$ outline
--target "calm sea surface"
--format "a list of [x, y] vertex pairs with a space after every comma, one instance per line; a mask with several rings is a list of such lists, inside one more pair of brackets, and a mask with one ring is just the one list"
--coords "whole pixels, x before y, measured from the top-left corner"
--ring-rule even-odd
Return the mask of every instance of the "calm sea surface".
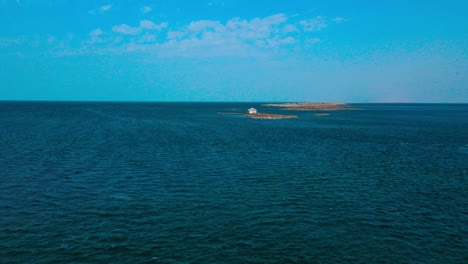
[[[468, 263], [468, 104], [369, 104], [353, 105], [363, 110], [329, 112], [330, 116], [315, 116], [313, 112], [288, 112], [254, 103], [82, 103], [0, 102], [0, 263]], [[279, 120], [256, 120], [240, 115], [219, 114], [225, 112], [243, 112], [254, 106], [261, 112], [296, 114], [300, 118]]]

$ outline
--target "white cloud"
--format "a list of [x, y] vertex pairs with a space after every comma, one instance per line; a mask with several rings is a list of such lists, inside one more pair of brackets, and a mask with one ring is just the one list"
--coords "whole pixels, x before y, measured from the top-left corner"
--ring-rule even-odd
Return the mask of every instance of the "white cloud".
[[213, 0], [207, 3], [208, 8], [209, 7], [223, 7], [227, 4], [224, 1], [220, 0]]
[[112, 4], [107, 4], [109, 5], [104, 5], [93, 9], [88, 11], [89, 14], [94, 15], [102, 14], [110, 10], [113, 6]]
[[[137, 25], [125, 24], [114, 25], [109, 33], [98, 28], [90, 32], [88, 41], [83, 43], [88, 46], [82, 49], [92, 51], [96, 49], [105, 52], [135, 52], [140, 51], [153, 52], [162, 56], [209, 56], [209, 53], [213, 56], [248, 56], [245, 54], [267, 54], [273, 52], [293, 52], [311, 48], [315, 44], [322, 41], [314, 33], [327, 27], [327, 22], [334, 21], [321, 16], [309, 18], [296, 15], [289, 17], [283, 14], [277, 14], [265, 17], [258, 17], [248, 20], [236, 17], [227, 21], [207, 20], [201, 20], [193, 21], [181, 26], [171, 27], [165, 22], [158, 23], [148, 20], [141, 20]], [[100, 45], [93, 46], [95, 43]]]
[[187, 29], [192, 32], [199, 32], [209, 30], [214, 30], [219, 29], [217, 30], [222, 30], [223, 26], [220, 22], [216, 21], [208, 20], [201, 20], [199, 21], [192, 22], [188, 25]]
[[144, 30], [157, 30], [159, 31], [167, 27], [167, 23], [165, 22], [159, 24], [155, 24], [151, 21], [147, 20], [141, 20], [139, 26], [137, 27], [133, 27], [126, 24], [117, 25], [112, 27], [112, 30], [117, 33], [128, 35], [138, 35]]
[[142, 30], [138, 27], [132, 27], [126, 24], [122, 24], [117, 26], [117, 25], [112, 27], [112, 30], [117, 33], [129, 35], [138, 35], [141, 31]]
[[90, 37], [90, 41], [89, 39], [88, 44], [92, 44], [102, 42], [101, 36], [104, 34], [102, 30], [99, 28], [93, 30], [89, 33]]
[[112, 8], [112, 4], [109, 4], [107, 5], [102, 6], [101, 5], [100, 10], [104, 12], [110, 10]]
[[257, 19], [252, 20], [252, 22], [256, 22], [265, 23], [271, 25], [281, 24], [287, 20], [286, 16], [283, 14], [275, 14], [277, 15], [273, 15], [262, 19], [255, 18]]
[[24, 44], [27, 40], [26, 37], [18, 36], [19, 37], [1, 38], [0, 39], [0, 47], [6, 47], [11, 46], [20, 45]]
[[295, 25], [287, 24], [289, 25], [285, 25], [282, 30], [283, 33], [285, 33], [298, 32], [299, 31], [297, 27]]
[[152, 11], [152, 8], [149, 6], [145, 6], [141, 8], [141, 12], [145, 14]]
[[156, 42], [157, 38], [157, 36], [153, 34], [147, 33], [146, 33], [137, 41], [140, 43], [151, 43]]
[[312, 39], [307, 39], [306, 41], [306, 45], [309, 46], [313, 45], [322, 41], [318, 38], [310, 38]]
[[343, 17], [336, 17], [331, 20], [336, 23], [341, 23], [346, 22], [349, 20]]
[[185, 36], [186, 33], [185, 32], [177, 31], [170, 31], [167, 33], [167, 37], [169, 41], [181, 39]]
[[147, 20], [143, 20], [141, 21], [140, 22], [140, 27], [141, 29], [152, 30], [157, 30], [159, 31], [167, 27], [168, 24], [165, 22], [163, 22], [159, 24], [155, 24], [151, 21]]
[[52, 36], [48, 36], [47, 41], [47, 42], [49, 45], [52, 44], [57, 40], [56, 37]]
[[292, 37], [288, 36], [290, 37], [282, 38], [277, 36], [277, 37], [274, 38], [267, 41], [268, 44], [273, 47], [276, 47], [284, 45], [290, 45], [296, 43], [296, 39]]
[[321, 16], [317, 16], [317, 17], [311, 19], [305, 20], [300, 21], [300, 25], [304, 26], [303, 27], [304, 31], [309, 32], [314, 32], [319, 31], [327, 27], [327, 24], [325, 18]]
[[238, 18], [234, 18], [223, 24], [219, 21], [209, 20], [204, 20], [194, 21], [181, 30], [170, 32], [170, 39], [179, 38], [192, 38], [205, 39], [209, 37], [211, 39], [218, 38], [244, 40], [254, 40], [271, 37], [274, 35], [279, 33], [279, 25], [283, 24], [287, 19], [285, 15], [281, 14], [277, 14], [263, 18], [255, 18], [249, 21]]
[[[256, 18], [249, 20], [243, 20], [239, 18], [234, 18], [224, 23], [213, 20], [205, 20], [193, 21], [187, 25], [177, 30], [168, 30], [166, 43], [162, 43], [158, 46], [159, 50], [171, 51], [171, 54], [175, 52], [181, 54], [204, 56], [204, 54], [214, 54], [235, 55], [238, 53], [242, 55], [258, 53], [258, 49], [279, 48], [297, 43], [296, 38], [283, 34], [283, 26], [288, 19], [284, 14], [278, 14], [262, 18]], [[291, 32], [295, 31], [290, 27]]]
[[283, 39], [281, 39], [279, 40], [281, 44], [293, 44], [297, 41], [292, 37], [287, 37]]
[[103, 34], [103, 31], [99, 28], [96, 29], [91, 31], [90, 34], [91, 37], [97, 37]]

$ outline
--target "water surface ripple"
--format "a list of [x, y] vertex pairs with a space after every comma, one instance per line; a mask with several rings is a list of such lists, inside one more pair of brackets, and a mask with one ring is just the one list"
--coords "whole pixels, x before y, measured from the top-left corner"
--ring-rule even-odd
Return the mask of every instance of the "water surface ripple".
[[468, 157], [468, 105], [359, 105], [360, 111], [338, 111], [321, 118], [310, 112], [293, 112], [300, 118], [288, 120], [256, 120], [237, 115], [218, 115], [221, 111], [243, 111], [252, 106], [264, 111], [282, 113], [282, 110], [263, 107], [259, 104], [119, 103], [77, 103], [1, 102], [0, 107], [0, 263], [468, 263], [468, 200], [467, 193]]

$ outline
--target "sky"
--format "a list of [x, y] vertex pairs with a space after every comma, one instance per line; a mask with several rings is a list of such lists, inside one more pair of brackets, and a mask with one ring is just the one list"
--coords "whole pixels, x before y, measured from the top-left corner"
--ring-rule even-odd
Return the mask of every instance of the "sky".
[[424, 1], [391, 0], [339, 0], [192, 0], [104, 0], [0, 0], [0, 100], [95, 101], [192, 101], [320, 102], [363, 102], [468, 103], [468, 1], [454, 0]]

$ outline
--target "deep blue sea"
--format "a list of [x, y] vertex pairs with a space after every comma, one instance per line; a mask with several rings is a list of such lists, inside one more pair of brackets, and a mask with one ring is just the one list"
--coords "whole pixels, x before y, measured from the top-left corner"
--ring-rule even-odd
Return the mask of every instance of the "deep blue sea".
[[[288, 111], [263, 106], [259, 103], [89, 103], [67, 102], [0, 102], [0, 263], [468, 263], [468, 104], [365, 104], [351, 105], [362, 110], [328, 112], [330, 116], [315, 116], [316, 112]], [[296, 114], [298, 119], [257, 120], [241, 115], [219, 114], [230, 112], [244, 112], [254, 106], [261, 112]]]

